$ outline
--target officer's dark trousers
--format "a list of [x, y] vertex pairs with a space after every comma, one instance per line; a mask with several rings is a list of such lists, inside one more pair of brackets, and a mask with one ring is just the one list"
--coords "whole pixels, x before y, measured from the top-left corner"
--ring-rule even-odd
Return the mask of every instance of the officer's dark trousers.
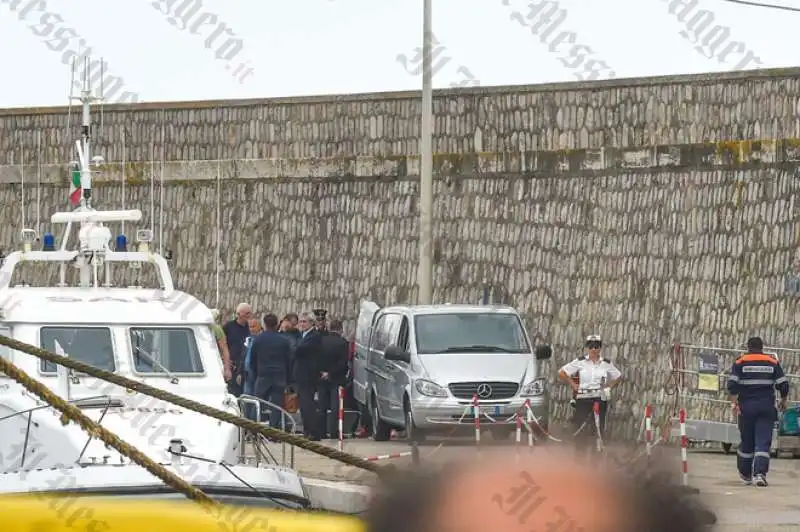
[[338, 385], [329, 381], [320, 381], [317, 386], [319, 416], [318, 416], [316, 426], [317, 430], [316, 434], [320, 437], [338, 437]]
[[772, 402], [763, 401], [759, 402], [741, 404], [741, 413], [738, 420], [741, 440], [737, 454], [737, 464], [740, 474], [746, 478], [750, 478], [754, 475], [767, 475], [769, 468], [770, 454], [774, 425], [777, 418], [777, 412]]
[[594, 405], [597, 401], [600, 407], [599, 418], [600, 433], [604, 438], [608, 402], [597, 399], [577, 399], [575, 406], [572, 423], [574, 432], [577, 432], [575, 439], [576, 447], [579, 455], [583, 455], [592, 449], [596, 449], [597, 441], [597, 431], [594, 416]]
[[298, 396], [299, 406], [303, 427], [304, 436], [311, 438], [320, 438], [321, 436], [316, 433], [317, 413], [318, 409], [317, 402], [314, 397], [316, 390], [315, 384], [311, 382], [298, 382], [296, 391]]

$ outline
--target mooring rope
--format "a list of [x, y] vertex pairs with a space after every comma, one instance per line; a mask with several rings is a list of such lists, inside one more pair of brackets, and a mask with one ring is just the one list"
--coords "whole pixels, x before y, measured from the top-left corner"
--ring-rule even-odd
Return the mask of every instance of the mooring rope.
[[0, 357], [0, 370], [35, 395], [62, 413], [62, 423], [66, 425], [72, 420], [92, 437], [97, 438], [152, 474], [174, 489], [192, 500], [207, 506], [214, 506], [218, 504], [210, 498], [203, 492], [154, 461], [139, 450], [89, 418], [78, 408], [51, 391], [43, 384], [30, 376], [5, 358]]
[[357, 456], [303, 438], [209, 406], [174, 394], [164, 390], [94, 367], [74, 359], [52, 353], [44, 349], [36, 347], [0, 334], [0, 344], [35, 357], [120, 386], [161, 400], [262, 435], [272, 440], [284, 442], [354, 467], [377, 473], [389, 472], [393, 468], [389, 466], [381, 466]]

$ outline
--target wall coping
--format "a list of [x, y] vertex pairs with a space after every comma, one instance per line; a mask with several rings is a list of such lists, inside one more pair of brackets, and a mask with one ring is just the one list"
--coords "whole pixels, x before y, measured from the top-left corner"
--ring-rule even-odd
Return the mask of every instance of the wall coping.
[[[741, 71], [657, 76], [576, 82], [562, 82], [556, 83], [434, 89], [434, 97], [465, 96], [494, 96], [512, 94], [546, 92], [591, 91], [613, 88], [646, 87], [669, 85], [706, 85], [732, 81], [800, 78], [800, 67], [792, 67]], [[421, 91], [388, 91], [381, 92], [332, 95], [320, 95], [228, 100], [209, 100], [166, 102], [145, 102], [133, 104], [104, 104], [103, 109], [110, 112], [129, 112], [183, 110], [197, 110], [223, 107], [227, 108], [275, 105], [303, 105], [412, 99], [421, 98]], [[59, 115], [67, 113], [68, 106], [52, 106], [48, 107], [12, 108], [0, 109], [0, 116]]]
[[[434, 154], [434, 175], [440, 178], [459, 178], [516, 175], [570, 175], [578, 173], [641, 171], [676, 171], [688, 169], [738, 169], [747, 167], [785, 165], [800, 167], [800, 139], [780, 139], [776, 140], [749, 140], [652, 146], [643, 148], [608, 148], [526, 152]], [[218, 173], [221, 179], [313, 179], [406, 178], [418, 176], [420, 171], [419, 156], [366, 156], [361, 157], [207, 160], [163, 162], [163, 180], [172, 182], [187, 181], [216, 181]], [[36, 184], [40, 171], [42, 184], [68, 184], [68, 163], [58, 164], [0, 165], [0, 184], [24, 182], [30, 186]], [[158, 161], [125, 163], [126, 182], [133, 184], [149, 182], [153, 174], [160, 180], [162, 163]], [[119, 182], [122, 176], [122, 163], [110, 162], [98, 167], [97, 184]]]

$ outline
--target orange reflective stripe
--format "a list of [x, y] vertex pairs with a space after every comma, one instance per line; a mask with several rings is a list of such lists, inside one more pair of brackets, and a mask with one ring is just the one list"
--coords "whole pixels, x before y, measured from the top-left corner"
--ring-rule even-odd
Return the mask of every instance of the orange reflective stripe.
[[745, 362], [767, 362], [773, 364], [777, 364], [777, 359], [770, 355], [749, 353], [741, 355], [736, 361], [735, 364], [741, 364]]

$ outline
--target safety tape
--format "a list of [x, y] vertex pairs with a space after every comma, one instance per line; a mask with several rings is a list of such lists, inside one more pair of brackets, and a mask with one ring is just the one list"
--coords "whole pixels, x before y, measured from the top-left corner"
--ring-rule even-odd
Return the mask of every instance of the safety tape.
[[368, 461], [375, 461], [391, 459], [398, 458], [409, 457], [413, 454], [410, 450], [406, 452], [393, 453], [381, 455], [375, 455], [363, 458]]
[[[456, 433], [455, 432], [461, 428], [461, 424], [465, 417], [473, 410], [473, 406], [469, 404], [464, 410], [461, 416], [457, 421], [458, 425], [451, 430], [450, 433], [445, 436], [446, 439]], [[438, 446], [431, 450], [432, 451], [423, 458], [428, 459], [431, 457], [443, 447], [445, 442], [441, 442]]]

